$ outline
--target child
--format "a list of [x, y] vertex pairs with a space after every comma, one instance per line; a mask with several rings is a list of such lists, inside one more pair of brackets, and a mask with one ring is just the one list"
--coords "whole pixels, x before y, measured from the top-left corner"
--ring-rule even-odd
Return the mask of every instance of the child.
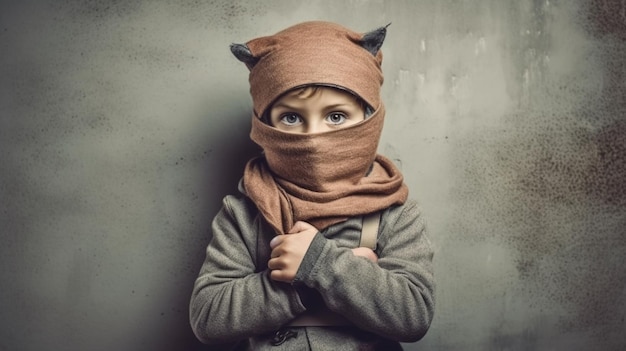
[[[225, 197], [222, 208], [213, 221], [213, 237], [207, 248], [206, 258], [195, 284], [190, 305], [190, 319], [195, 335], [206, 344], [229, 344], [238, 350], [400, 350], [400, 342], [413, 342], [422, 338], [428, 329], [434, 313], [433, 252], [416, 202], [407, 199], [408, 191], [400, 172], [387, 158], [376, 154], [385, 112], [380, 98], [382, 54], [380, 50], [387, 29], [383, 27], [364, 35], [328, 22], [305, 22], [286, 29], [272, 36], [257, 38], [245, 44], [232, 44], [231, 51], [249, 67], [253, 111], [251, 139], [263, 148], [263, 155], [248, 162], [240, 186], [241, 195]], [[368, 248], [359, 243], [373, 231], [374, 245]]]

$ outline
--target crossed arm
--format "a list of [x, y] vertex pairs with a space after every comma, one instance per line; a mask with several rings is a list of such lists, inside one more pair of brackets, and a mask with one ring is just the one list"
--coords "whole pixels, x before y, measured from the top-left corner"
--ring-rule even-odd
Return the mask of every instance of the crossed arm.
[[[318, 231], [315, 227], [308, 223], [299, 220], [290, 231], [285, 235], [280, 235], [273, 238], [270, 242], [270, 247], [272, 248], [271, 257], [268, 263], [268, 267], [271, 271], [270, 278], [276, 281], [292, 283], [296, 277], [299, 268], [310, 245]], [[371, 248], [361, 247], [350, 249], [354, 255], [366, 258], [377, 263], [378, 257]]]
[[299, 221], [289, 234], [275, 237], [270, 242], [271, 254], [266, 269], [257, 269], [254, 260], [256, 250], [253, 233], [246, 233], [246, 228], [238, 227], [240, 221], [226, 202], [213, 224], [214, 237], [207, 249], [207, 257], [195, 285], [190, 306], [190, 317], [194, 331], [200, 340], [209, 343], [230, 341], [275, 330], [306, 310], [294, 286], [304, 285], [319, 292], [330, 309], [343, 315], [357, 326], [388, 338], [403, 341], [413, 341], [421, 338], [428, 328], [433, 313], [432, 254], [428, 240], [423, 234], [423, 224], [418, 220], [411, 220], [404, 212], [389, 216], [392, 221], [381, 228], [381, 232], [387, 231], [394, 234], [379, 237], [379, 259], [369, 248], [350, 249], [338, 247], [333, 240], [325, 239], [314, 227]]

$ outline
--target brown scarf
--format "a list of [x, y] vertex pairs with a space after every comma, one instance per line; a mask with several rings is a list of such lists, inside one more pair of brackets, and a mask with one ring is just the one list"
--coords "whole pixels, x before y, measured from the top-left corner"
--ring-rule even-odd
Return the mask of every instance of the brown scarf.
[[342, 129], [316, 134], [305, 134], [287, 133], [266, 125], [253, 116], [251, 138], [264, 149], [264, 155], [249, 161], [244, 172], [243, 186], [248, 195], [256, 205], [262, 215], [279, 235], [289, 231], [296, 221], [307, 221], [320, 230], [349, 218], [381, 210], [395, 204], [403, 204], [407, 197], [408, 190], [398, 169], [387, 158], [375, 154], [384, 119], [384, 109], [381, 105], [378, 111], [363, 122]]
[[[392, 205], [405, 203], [408, 191], [400, 172], [388, 159], [376, 154], [385, 113], [380, 97], [380, 88], [383, 82], [381, 45], [386, 31], [384, 27], [366, 34], [358, 33], [334, 23], [314, 21], [297, 24], [272, 35], [249, 40], [245, 45], [233, 44], [231, 49], [237, 58], [245, 62], [250, 71], [249, 79], [255, 117], [252, 118], [251, 139], [263, 148], [265, 154], [248, 162], [244, 172], [243, 187], [269, 224], [280, 234], [288, 232], [296, 221], [307, 221], [320, 230], [353, 216], [358, 216], [384, 209]], [[322, 133], [310, 134], [285, 133], [258, 120], [282, 94], [294, 88], [307, 85], [320, 85], [340, 88], [357, 95], [377, 112], [362, 122], [344, 128]]]

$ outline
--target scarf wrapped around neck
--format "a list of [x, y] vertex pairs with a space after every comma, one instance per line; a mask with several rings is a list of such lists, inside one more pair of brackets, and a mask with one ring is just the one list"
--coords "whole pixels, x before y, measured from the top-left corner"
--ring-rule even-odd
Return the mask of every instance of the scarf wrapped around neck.
[[[272, 35], [255, 38], [244, 44], [233, 44], [230, 49], [240, 61], [244, 62], [250, 71], [249, 79], [253, 108], [251, 139], [263, 148], [264, 154], [249, 161], [244, 172], [243, 189], [256, 205], [262, 215], [279, 235], [288, 232], [297, 221], [306, 221], [320, 230], [351, 217], [379, 211], [395, 204], [403, 204], [407, 197], [408, 191], [400, 172], [388, 159], [376, 154], [385, 114], [385, 110], [380, 98], [380, 88], [383, 82], [381, 46], [386, 33], [386, 26], [367, 33], [358, 33], [335, 23], [313, 21], [297, 24]], [[288, 133], [263, 123], [260, 119], [280, 96], [294, 88], [315, 85], [342, 89], [360, 98], [376, 112], [360, 123], [331, 131], [312, 134]]]
[[354, 216], [358, 216], [381, 210], [393, 205], [405, 203], [408, 192], [401, 173], [390, 160], [376, 153], [384, 118], [384, 108], [381, 103], [379, 110], [362, 122], [345, 128], [316, 134], [287, 133], [265, 124], [256, 117], [252, 118], [251, 139], [263, 148], [265, 154], [249, 161], [244, 172], [243, 185], [247, 194], [256, 205], [261, 214], [279, 235], [289, 231], [297, 220], [308, 222], [320, 230]]

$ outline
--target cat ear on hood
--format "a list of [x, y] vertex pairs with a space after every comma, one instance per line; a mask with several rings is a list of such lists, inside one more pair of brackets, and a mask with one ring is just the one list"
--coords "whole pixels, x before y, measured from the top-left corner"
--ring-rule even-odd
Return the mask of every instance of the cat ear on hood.
[[385, 26], [376, 29], [369, 32], [365, 33], [360, 41], [361, 46], [364, 48], [374, 56], [376, 56], [382, 45], [386, 35], [387, 27], [392, 23], [390, 23]]
[[254, 57], [247, 45], [243, 44], [238, 44], [234, 43], [230, 45], [230, 49], [234, 56], [240, 61], [246, 64], [247, 67], [250, 71], [254, 67], [259, 60], [258, 58]]

